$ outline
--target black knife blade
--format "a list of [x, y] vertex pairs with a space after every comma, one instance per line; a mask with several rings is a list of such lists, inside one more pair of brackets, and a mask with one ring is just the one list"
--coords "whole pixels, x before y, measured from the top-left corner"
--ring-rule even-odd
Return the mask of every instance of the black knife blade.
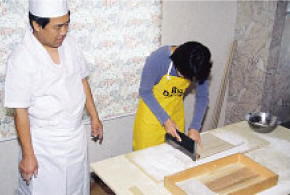
[[177, 132], [181, 139], [181, 141], [178, 141], [176, 137], [174, 137], [168, 133], [166, 133], [165, 138], [166, 140], [170, 140], [173, 141], [188, 151], [193, 154], [195, 153], [195, 141], [191, 139], [191, 138], [187, 136], [183, 133], [178, 130], [175, 131]]

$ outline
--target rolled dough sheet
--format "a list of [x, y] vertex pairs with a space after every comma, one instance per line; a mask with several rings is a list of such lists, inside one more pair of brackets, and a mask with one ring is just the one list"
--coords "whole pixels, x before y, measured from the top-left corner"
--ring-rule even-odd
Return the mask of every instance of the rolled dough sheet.
[[[134, 164], [143, 172], [153, 180], [156, 182], [160, 182], [164, 180], [164, 176], [170, 175], [205, 162], [215, 159], [204, 159], [207, 161], [204, 161], [201, 159], [197, 161], [194, 161], [189, 157], [180, 151], [174, 148], [166, 143], [160, 145], [149, 148], [135, 152], [127, 154], [126, 158]], [[213, 155], [227, 150], [235, 147], [235, 145], [229, 143], [223, 140], [212, 134], [208, 133], [204, 133], [200, 135], [202, 136], [203, 148], [196, 151], [200, 152], [201, 158], [205, 158]]]
[[203, 146], [202, 148], [198, 146], [197, 147], [197, 152], [200, 156], [200, 159], [208, 157], [213, 155], [235, 147], [236, 146], [232, 144], [219, 138], [216, 136], [210, 133], [202, 133], [201, 136], [201, 138]]

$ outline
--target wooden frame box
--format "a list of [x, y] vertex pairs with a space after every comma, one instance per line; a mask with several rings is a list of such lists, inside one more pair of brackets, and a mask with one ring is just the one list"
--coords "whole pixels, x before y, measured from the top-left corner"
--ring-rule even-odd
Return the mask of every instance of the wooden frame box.
[[169, 176], [166, 176], [164, 180], [164, 184], [167, 189], [175, 195], [185, 195], [186, 192], [178, 186], [178, 182], [183, 182], [187, 180], [194, 179], [194, 181], [197, 181], [204, 185], [211, 191], [218, 194], [246, 194], [244, 195], [253, 194], [262, 191], [273, 186], [277, 184], [278, 180], [278, 175], [274, 173], [260, 164], [256, 162], [242, 154], [238, 153], [210, 162], [194, 167], [185, 170]]

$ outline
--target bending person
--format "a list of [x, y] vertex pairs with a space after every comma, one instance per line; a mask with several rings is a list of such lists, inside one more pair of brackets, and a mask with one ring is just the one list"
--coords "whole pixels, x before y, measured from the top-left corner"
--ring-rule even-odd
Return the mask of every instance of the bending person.
[[147, 59], [143, 70], [139, 92], [140, 98], [135, 119], [134, 127], [133, 144], [134, 150], [138, 150], [163, 143], [166, 132], [179, 139], [176, 129], [184, 133], [184, 109], [183, 100], [185, 91], [192, 82], [196, 82], [196, 99], [193, 118], [187, 134], [201, 146], [201, 141], [199, 133], [204, 116], [208, 105], [209, 87], [209, 83], [208, 79], [212, 65], [211, 58], [211, 54], [208, 48], [202, 44], [197, 42], [186, 42], [178, 47], [174, 46], [165, 46], [158, 49], [150, 55]]

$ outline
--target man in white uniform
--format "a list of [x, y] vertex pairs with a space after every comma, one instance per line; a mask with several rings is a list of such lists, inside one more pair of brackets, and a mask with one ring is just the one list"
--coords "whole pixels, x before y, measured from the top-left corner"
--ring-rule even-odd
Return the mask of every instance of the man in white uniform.
[[68, 27], [70, 22], [70, 14], [65, 0], [30, 0], [29, 11], [30, 22], [32, 29], [27, 31], [23, 40], [15, 49], [9, 57], [5, 85], [5, 107], [14, 108], [15, 122], [21, 146], [21, 152], [19, 166], [19, 181], [18, 194], [49, 195], [89, 195], [89, 173], [87, 155], [87, 142], [85, 129], [82, 123], [83, 110], [85, 105], [91, 117], [92, 135], [102, 138], [103, 134], [103, 128], [98, 116], [89, 85], [86, 78], [89, 73], [85, 61], [76, 45], [67, 34]]

